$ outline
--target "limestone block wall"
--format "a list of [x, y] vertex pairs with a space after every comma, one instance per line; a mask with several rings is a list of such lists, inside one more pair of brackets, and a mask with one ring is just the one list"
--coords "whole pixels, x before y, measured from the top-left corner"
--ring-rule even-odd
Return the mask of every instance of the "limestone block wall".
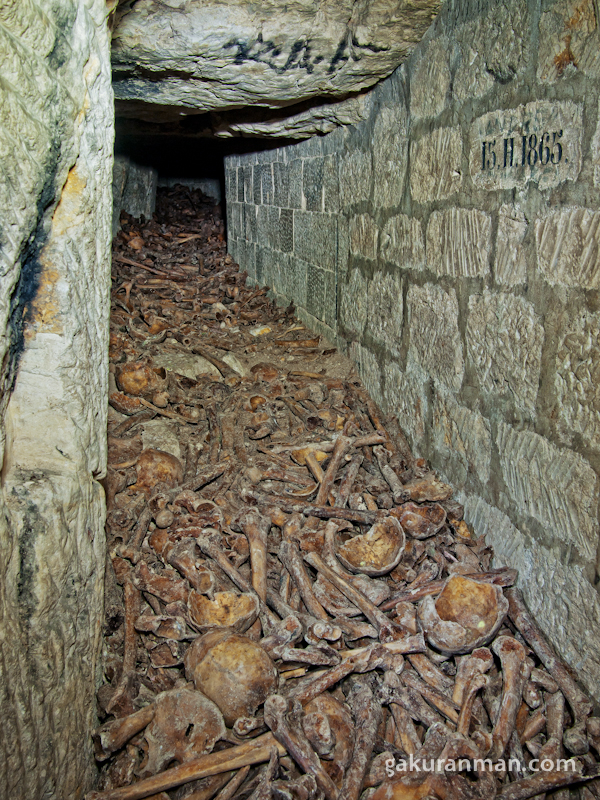
[[155, 169], [138, 165], [125, 156], [116, 156], [114, 160], [112, 182], [113, 207], [112, 220], [112, 233], [114, 238], [120, 227], [120, 214], [123, 210], [136, 218], [144, 216], [146, 220], [150, 219], [155, 209], [158, 173]]
[[0, 796], [30, 800], [80, 798], [92, 782], [95, 768], [88, 735], [94, 719], [103, 596], [104, 550], [104, 499], [99, 480], [105, 472], [108, 316], [109, 312], [113, 124], [106, 0], [4, 0], [0, 5], [1, 116], [0, 121], [0, 375], [0, 440], [2, 463], [0, 503]]
[[600, 40], [596, 4], [590, 0], [447, 0], [436, 22], [408, 61], [370, 94], [368, 121], [288, 147], [226, 159], [229, 250], [256, 282], [270, 284], [282, 300], [294, 299], [301, 317], [351, 355], [375, 400], [396, 415], [415, 448], [456, 486], [468, 520], [495, 547], [498, 561], [518, 567], [527, 602], [559, 650], [578, 671], [590, 691], [600, 700], [600, 599], [598, 595], [600, 432]]

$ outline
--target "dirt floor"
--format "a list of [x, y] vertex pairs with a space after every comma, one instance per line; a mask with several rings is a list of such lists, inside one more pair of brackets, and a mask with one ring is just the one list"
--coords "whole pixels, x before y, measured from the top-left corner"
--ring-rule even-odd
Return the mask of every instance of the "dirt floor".
[[[491, 569], [491, 549], [467, 525], [449, 487], [412, 454], [395, 420], [383, 417], [346, 359], [294, 317], [294, 309], [276, 307], [263, 288], [250, 287], [226, 251], [221, 209], [194, 189], [160, 190], [155, 218], [146, 224], [124, 216], [114, 249], [110, 358], [109, 471], [106, 479], [108, 551], [103, 683], [98, 692], [99, 729], [93, 734], [101, 779], [91, 798], [114, 800], [150, 797], [166, 800], [343, 798], [517, 800], [559, 790], [557, 797], [599, 798], [600, 718], [592, 716], [592, 705], [527, 612], [510, 568]], [[573, 756], [572, 769], [557, 762]]]

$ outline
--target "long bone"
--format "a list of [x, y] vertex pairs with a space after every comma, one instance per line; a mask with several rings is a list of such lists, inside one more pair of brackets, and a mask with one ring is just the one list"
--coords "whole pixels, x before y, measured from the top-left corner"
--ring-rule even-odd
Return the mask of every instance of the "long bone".
[[314, 775], [317, 784], [328, 800], [336, 800], [338, 793], [334, 783], [323, 768], [319, 759], [305, 735], [300, 722], [301, 714], [301, 705], [296, 702], [291, 702], [279, 695], [271, 695], [265, 702], [264, 708], [265, 720], [277, 741], [281, 743], [304, 772], [309, 772]]
[[490, 757], [493, 761], [501, 758], [506, 748], [515, 725], [516, 716], [521, 703], [523, 688], [531, 671], [531, 666], [526, 657], [526, 650], [520, 642], [512, 637], [499, 636], [491, 646], [501, 660], [503, 679], [503, 694], [497, 719], [492, 734], [493, 741]]

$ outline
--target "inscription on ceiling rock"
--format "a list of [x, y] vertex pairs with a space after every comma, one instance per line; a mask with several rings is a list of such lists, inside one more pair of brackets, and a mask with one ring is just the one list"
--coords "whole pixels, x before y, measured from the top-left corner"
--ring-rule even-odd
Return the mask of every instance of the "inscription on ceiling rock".
[[575, 181], [581, 169], [582, 105], [569, 102], [557, 102], [537, 101], [511, 109], [488, 113], [476, 120], [471, 127], [470, 140], [470, 175], [476, 187], [487, 189], [506, 189], [525, 186], [529, 181], [535, 181], [541, 189], [552, 188], [567, 180]]
[[590, 289], [597, 289], [600, 285], [600, 213], [586, 208], [568, 208], [555, 211], [536, 221], [535, 228], [538, 269], [549, 284]]
[[[281, 0], [268, 0], [262, 4], [242, 3], [237, 0], [142, 0], [125, 4], [117, 11], [112, 50], [114, 88], [119, 114], [144, 121], [178, 125], [186, 115], [214, 112], [213, 120], [200, 122], [204, 134], [230, 135], [237, 134], [307, 136], [332, 129], [337, 124], [354, 123], [363, 118], [366, 107], [360, 93], [392, 73], [418, 43], [439, 10], [439, 0], [420, 0], [416, 4], [407, 0], [372, 0], [359, 4], [354, 0], [328, 0], [291, 4]], [[289, 123], [282, 109], [290, 106]]]
[[587, 461], [571, 450], [559, 449], [540, 436], [530, 431], [518, 431], [500, 421], [498, 428], [497, 443], [502, 471], [511, 499], [517, 507], [538, 521], [555, 540], [575, 547], [582, 558], [589, 563], [594, 563], [598, 544], [598, 477]]

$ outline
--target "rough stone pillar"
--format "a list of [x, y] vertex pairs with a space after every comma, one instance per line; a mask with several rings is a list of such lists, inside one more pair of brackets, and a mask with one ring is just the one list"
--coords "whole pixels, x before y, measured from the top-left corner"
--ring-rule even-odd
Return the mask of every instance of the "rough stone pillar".
[[95, 711], [94, 694], [98, 669], [105, 546], [103, 489], [98, 482], [105, 470], [108, 317], [109, 311], [113, 121], [106, 0], [4, 0], [0, 5], [0, 106], [0, 330], [7, 332], [0, 339], [0, 430], [3, 462], [0, 500], [0, 797], [33, 799], [79, 799], [92, 783], [95, 769], [88, 738]]

